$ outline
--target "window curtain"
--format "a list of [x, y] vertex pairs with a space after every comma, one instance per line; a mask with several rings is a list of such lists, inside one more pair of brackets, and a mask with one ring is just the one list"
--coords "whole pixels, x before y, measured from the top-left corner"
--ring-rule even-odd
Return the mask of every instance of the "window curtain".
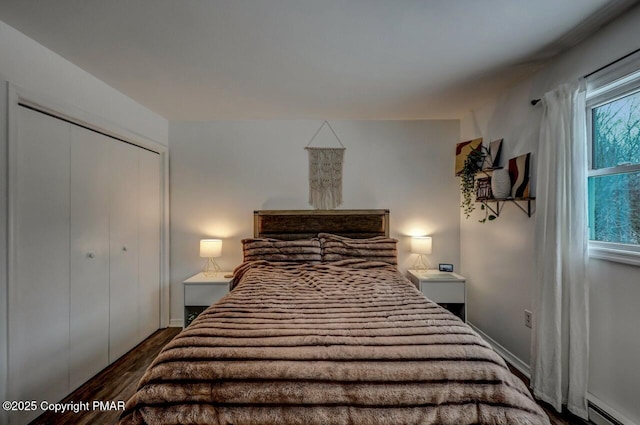
[[532, 389], [536, 397], [550, 404], [559, 412], [565, 404], [569, 411], [582, 418], [587, 418], [587, 398], [589, 347], [587, 262], [588, 258], [587, 215], [587, 155], [584, 83], [566, 84], [545, 94], [542, 99], [543, 113], [538, 153], [536, 223], [536, 270], [533, 305], [534, 321], [532, 348]]

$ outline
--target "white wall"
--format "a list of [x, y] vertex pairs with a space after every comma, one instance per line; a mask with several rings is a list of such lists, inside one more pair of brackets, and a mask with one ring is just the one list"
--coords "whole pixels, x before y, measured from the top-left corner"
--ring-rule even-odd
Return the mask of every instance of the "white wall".
[[[461, 214], [461, 272], [468, 280], [468, 320], [502, 345], [524, 362], [529, 363], [530, 329], [524, 326], [524, 310], [531, 308], [531, 285], [534, 263], [533, 242], [535, 221], [512, 204], [505, 204], [498, 219], [481, 224], [477, 221], [485, 215], [478, 207], [468, 220]], [[500, 165], [507, 165], [508, 159], [528, 152], [532, 153], [531, 164], [533, 171], [530, 182], [535, 182], [536, 152], [540, 108], [532, 108], [528, 101], [530, 83], [526, 82], [515, 87], [492, 103], [464, 118], [461, 122], [461, 139], [465, 140], [481, 136], [486, 141], [503, 138]]]
[[96, 116], [132, 133], [168, 146], [168, 121], [162, 117], [139, 104], [60, 56], [11, 27], [0, 21], [0, 80], [6, 80], [15, 85], [28, 91], [78, 109], [91, 115]]
[[[535, 216], [529, 219], [512, 205], [506, 205], [503, 215], [492, 223], [481, 225], [473, 218], [466, 220], [461, 214], [461, 247], [462, 271], [469, 279], [469, 321], [527, 364], [529, 360], [530, 330], [524, 326], [523, 309], [531, 307], [532, 281], [534, 254], [533, 236]], [[605, 261], [591, 260], [589, 268], [591, 287], [590, 318], [591, 323], [590, 372], [589, 392], [615, 410], [620, 415], [640, 424], [640, 405], [636, 402], [640, 389], [640, 325], [640, 310], [637, 305], [640, 298], [640, 268]], [[557, 58], [531, 78], [511, 88], [480, 109], [473, 111], [461, 121], [461, 137], [465, 139], [482, 136], [486, 139], [504, 138], [503, 147], [507, 149], [505, 159], [527, 152], [533, 152], [532, 166], [535, 171], [541, 107], [531, 107], [529, 102], [562, 83], [574, 80], [636, 49], [640, 33], [640, 6], [635, 8], [579, 45]]]
[[[172, 122], [170, 126], [171, 178], [171, 242], [172, 324], [181, 326], [183, 297], [181, 281], [200, 271], [204, 263], [198, 256], [198, 240], [207, 237], [223, 237], [223, 255], [218, 261], [223, 269], [231, 270], [242, 262], [240, 239], [253, 235], [253, 211], [260, 209], [308, 209], [308, 161], [305, 146], [322, 123], [318, 121], [221, 121], [205, 123]], [[432, 234], [434, 241], [432, 263], [449, 262], [459, 265], [459, 230], [458, 209], [459, 203], [457, 181], [453, 174], [453, 146], [459, 139], [459, 121], [331, 121], [332, 125], [346, 147], [343, 181], [343, 209], [389, 208], [391, 235], [399, 239], [400, 266], [403, 270], [411, 266], [416, 257], [408, 253], [410, 234]], [[313, 146], [338, 146], [325, 126]]]

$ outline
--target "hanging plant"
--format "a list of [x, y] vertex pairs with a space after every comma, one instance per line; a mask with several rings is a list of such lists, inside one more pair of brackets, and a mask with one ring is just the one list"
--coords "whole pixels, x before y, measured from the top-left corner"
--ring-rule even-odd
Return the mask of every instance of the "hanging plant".
[[497, 218], [496, 215], [492, 214], [489, 214], [489, 212], [488, 207], [487, 209], [484, 203], [482, 204], [481, 205], [481, 210], [483, 210], [485, 211], [485, 215], [483, 219], [479, 220], [478, 219], [479, 223], [485, 223], [487, 220], [492, 221], [496, 219]]
[[460, 185], [463, 198], [461, 206], [467, 219], [475, 209], [476, 181], [476, 175], [481, 169], [483, 163], [488, 154], [488, 150], [484, 146], [480, 145], [479, 149], [475, 149], [470, 152], [465, 160], [464, 165], [460, 174]]

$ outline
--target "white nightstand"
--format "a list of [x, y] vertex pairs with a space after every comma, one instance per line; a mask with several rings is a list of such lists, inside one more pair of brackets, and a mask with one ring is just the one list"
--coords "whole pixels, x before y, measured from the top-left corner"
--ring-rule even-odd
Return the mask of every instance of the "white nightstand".
[[223, 297], [229, 292], [230, 288], [231, 277], [224, 277], [232, 275], [232, 272], [220, 272], [211, 276], [207, 276], [202, 272], [191, 277], [183, 282], [184, 290], [184, 326], [185, 328], [203, 311], [212, 304], [216, 302]]
[[426, 297], [444, 307], [466, 322], [466, 278], [453, 272], [441, 272], [437, 270], [408, 270], [408, 277]]

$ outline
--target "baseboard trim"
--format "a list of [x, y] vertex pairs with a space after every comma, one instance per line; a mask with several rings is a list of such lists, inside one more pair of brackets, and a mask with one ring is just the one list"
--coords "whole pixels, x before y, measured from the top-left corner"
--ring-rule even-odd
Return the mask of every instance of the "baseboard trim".
[[597, 397], [590, 393], [588, 393], [587, 398], [589, 405], [589, 417], [594, 423], [598, 424], [602, 423], [592, 419], [591, 413], [594, 412], [596, 417], [604, 419], [608, 424], [615, 425], [639, 425]]
[[528, 378], [532, 377], [531, 376], [530, 366], [485, 333], [472, 323], [468, 322], [468, 325], [476, 332], [487, 342], [492, 346], [495, 351], [499, 354], [508, 362], [517, 369]]
[[182, 318], [173, 318], [171, 319], [170, 320], [169, 327], [177, 327], [182, 328], [184, 323]]
[[[609, 405], [590, 393], [587, 393], [587, 399], [589, 403], [589, 415], [590, 423], [598, 425], [640, 425], [631, 420]], [[530, 379], [531, 373], [530, 366], [524, 362], [504, 347], [473, 324], [468, 321], [468, 325], [486, 341], [492, 346], [494, 350], [513, 366]]]

